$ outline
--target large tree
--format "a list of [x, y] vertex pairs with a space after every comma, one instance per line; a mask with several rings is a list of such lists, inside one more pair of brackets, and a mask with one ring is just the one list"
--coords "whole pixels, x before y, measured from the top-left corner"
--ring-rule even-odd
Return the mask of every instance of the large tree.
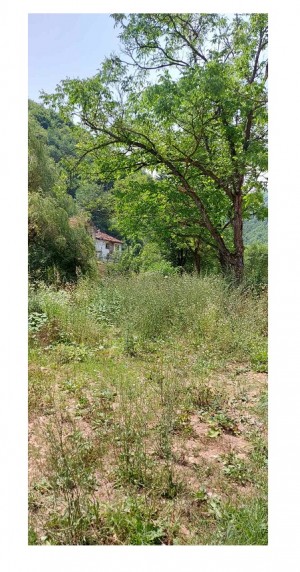
[[266, 14], [237, 15], [231, 18], [215, 14], [134, 14], [113, 16], [121, 29], [120, 37], [123, 43], [123, 60], [117, 55], [107, 59], [94, 77], [86, 80], [64, 80], [57, 88], [54, 96], [45, 96], [45, 100], [59, 107], [68, 119], [76, 114], [93, 139], [87, 136], [81, 145], [81, 159], [93, 155], [95, 168], [105, 178], [120, 176], [139, 169], [148, 168], [170, 177], [177, 193], [186, 197], [196, 207], [199, 219], [199, 237], [204, 227], [217, 251], [223, 269], [233, 271], [238, 282], [243, 278], [243, 218], [257, 213], [264, 214], [263, 193], [265, 189], [264, 173], [267, 167], [266, 131], [267, 29], [267, 18]]

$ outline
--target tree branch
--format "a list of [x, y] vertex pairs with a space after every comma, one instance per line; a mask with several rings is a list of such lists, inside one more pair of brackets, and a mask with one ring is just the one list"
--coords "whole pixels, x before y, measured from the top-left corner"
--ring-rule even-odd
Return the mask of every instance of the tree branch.
[[258, 69], [259, 58], [261, 53], [263, 50], [267, 45], [267, 40], [263, 40], [264, 36], [264, 32], [267, 30], [262, 30], [260, 33], [260, 39], [254, 63], [253, 70], [251, 77], [248, 84], [252, 84], [254, 82]]
[[187, 37], [182, 34], [177, 28], [173, 18], [171, 14], [168, 14], [169, 19], [171, 22], [175, 31], [180, 38], [189, 46], [193, 53], [193, 54], [197, 56], [201, 59], [202, 59], [206, 64], [208, 60], [207, 59], [202, 53], [197, 50], [193, 44], [189, 41]]
[[[93, 126], [93, 128], [101, 132], [111, 138], [111, 144], [118, 143], [122, 143], [128, 145], [132, 148], [136, 148], [141, 149], [148, 154], [152, 155], [156, 159], [156, 163], [165, 165], [173, 175], [181, 181], [182, 186], [178, 186], [178, 190], [192, 199], [199, 211], [205, 227], [210, 233], [212, 237], [215, 241], [220, 251], [228, 256], [228, 251], [226, 246], [222, 237], [210, 219], [204, 204], [197, 194], [192, 188], [185, 177], [173, 162], [163, 156], [155, 147], [154, 143], [146, 136], [137, 132], [135, 134], [142, 135], [146, 138], [148, 145], [144, 142], [133, 140], [129, 137], [130, 131], [121, 134], [117, 134], [110, 130], [104, 127], [97, 127]], [[187, 156], [188, 163], [198, 167], [201, 172], [213, 180], [231, 197], [233, 196], [227, 187], [219, 180], [217, 176], [198, 162]], [[108, 146], [110, 142], [104, 142], [103, 145]], [[100, 149], [102, 144], [99, 145]]]

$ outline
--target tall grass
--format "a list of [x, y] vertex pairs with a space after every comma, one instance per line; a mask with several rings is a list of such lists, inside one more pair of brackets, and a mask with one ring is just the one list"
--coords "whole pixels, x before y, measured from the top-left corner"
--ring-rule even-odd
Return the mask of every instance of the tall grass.
[[44, 287], [30, 293], [30, 310], [47, 316], [48, 323], [58, 330], [57, 338], [78, 343], [101, 343], [107, 334], [108, 327], [116, 327], [119, 339], [133, 354], [136, 347], [144, 348], [151, 347], [151, 342], [164, 343], [177, 337], [198, 346], [214, 349], [214, 353], [219, 353], [238, 360], [251, 360], [253, 356], [265, 351], [265, 336], [267, 328], [266, 309], [266, 293], [260, 296], [232, 287], [223, 279], [217, 276], [200, 278], [193, 276], [176, 276], [164, 277], [157, 275], [140, 275], [132, 277], [123, 277], [109, 278], [98, 284], [83, 279], [74, 291], [66, 292]]
[[123, 333], [127, 331], [136, 336], [142, 341], [163, 340], [175, 335], [189, 337], [199, 341], [211, 341], [220, 346], [221, 351], [240, 349], [247, 351], [255, 339], [260, 337], [266, 327], [265, 313], [266, 305], [265, 296], [257, 297], [249, 293], [243, 293], [242, 289], [235, 289], [220, 277], [204, 277], [200, 279], [194, 276], [181, 276], [163, 277], [156, 275], [140, 275], [126, 279], [122, 278], [106, 284], [105, 287], [117, 292], [120, 300], [120, 307], [115, 317], [115, 322], [121, 329]]
[[[213, 543], [265, 543], [265, 499], [261, 505], [257, 495], [249, 505], [229, 503], [220, 513], [218, 501], [202, 491], [202, 480], [207, 478], [205, 465], [189, 466], [186, 478], [181, 446], [190, 438], [190, 447], [196, 439], [190, 417], [197, 418], [209, 428], [212, 417], [218, 431], [211, 431], [207, 438], [216, 439], [225, 431], [235, 427], [225, 389], [218, 385], [210, 387], [208, 374], [239, 361], [244, 367], [264, 371], [266, 367], [266, 292], [259, 294], [234, 287], [218, 276], [211, 277], [142, 275], [129, 277], [110, 276], [100, 281], [81, 279], [77, 285], [60, 290], [40, 284], [29, 290], [29, 328], [31, 372], [29, 382], [29, 406], [33, 420], [43, 418], [46, 428], [44, 439], [47, 452], [43, 477], [46, 483], [46, 493], [39, 495], [40, 485], [33, 491], [32, 506], [36, 506], [49, 496], [54, 508], [45, 507], [42, 536], [34, 519], [29, 538], [33, 544], [45, 537], [50, 544], [154, 544], [184, 542], [179, 523], [186, 522], [196, 543], [202, 542], [203, 531], [213, 529]], [[226, 472], [214, 467], [223, 486], [230, 489], [254, 479], [259, 495], [265, 475], [264, 451], [256, 446], [249, 470], [237, 456], [228, 457]], [[106, 504], [97, 494], [98, 487], [108, 482], [114, 489], [113, 499]], [[243, 520], [252, 517], [256, 532], [242, 533]], [[255, 405], [261, 422], [265, 424], [263, 402]], [[200, 492], [196, 502], [189, 482], [191, 476]]]

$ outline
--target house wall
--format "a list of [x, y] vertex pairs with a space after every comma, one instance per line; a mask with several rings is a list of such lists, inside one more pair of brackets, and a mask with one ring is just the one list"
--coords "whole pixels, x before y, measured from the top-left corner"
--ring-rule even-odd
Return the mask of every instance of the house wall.
[[[121, 252], [122, 248], [122, 245], [117, 243], [109, 243], [101, 239], [95, 239], [95, 244], [97, 256], [98, 259], [102, 260], [106, 260], [108, 259], [108, 255], [115, 251], [120, 252]], [[110, 248], [107, 248], [108, 243]]]
[[97, 256], [97, 258], [102, 259], [107, 259], [107, 255], [109, 254], [109, 250], [110, 249], [106, 248], [106, 242], [100, 239], [95, 239], [95, 244]]

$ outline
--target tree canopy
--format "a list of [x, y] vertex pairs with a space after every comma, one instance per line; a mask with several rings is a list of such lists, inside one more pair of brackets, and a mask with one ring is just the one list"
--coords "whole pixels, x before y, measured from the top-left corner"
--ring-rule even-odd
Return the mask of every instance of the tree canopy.
[[236, 15], [232, 18], [214, 14], [114, 14], [116, 23], [121, 29], [120, 37], [123, 44], [124, 59], [115, 55], [105, 61], [96, 75], [88, 79], [66, 79], [61, 82], [52, 96], [44, 96], [45, 101], [60, 109], [62, 116], [68, 120], [76, 116], [86, 131], [78, 146], [81, 156], [77, 166], [91, 171], [91, 161], [88, 165], [84, 160], [89, 156], [99, 177], [108, 180], [122, 178], [141, 169], [154, 170], [168, 179], [176, 196], [184, 197], [181, 203], [184, 207], [188, 204], [197, 211], [199, 238], [208, 236], [224, 270], [232, 270], [239, 282], [243, 275], [243, 220], [255, 214], [262, 218], [267, 215], [263, 195], [266, 187], [265, 174], [267, 167], [267, 87], [267, 14]]

